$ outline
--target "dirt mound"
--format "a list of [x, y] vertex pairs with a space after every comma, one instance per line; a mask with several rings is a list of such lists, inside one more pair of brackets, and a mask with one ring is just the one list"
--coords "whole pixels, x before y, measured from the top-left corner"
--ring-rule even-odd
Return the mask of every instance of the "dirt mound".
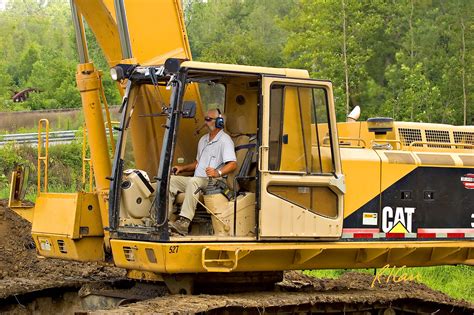
[[405, 298], [416, 298], [425, 301], [430, 301], [442, 304], [451, 305], [455, 305], [474, 309], [474, 305], [466, 301], [455, 299], [441, 292], [432, 289], [423, 284], [414, 281], [402, 282], [387, 281], [387, 276], [379, 276], [380, 282], [374, 282], [374, 276], [366, 273], [350, 272], [343, 274], [340, 278], [336, 279], [315, 278], [310, 276], [305, 275], [297, 271], [289, 271], [284, 274], [284, 279], [278, 286], [286, 291], [311, 292], [372, 292], [374, 297], [370, 300], [381, 302], [390, 301], [390, 298], [397, 296]]
[[37, 289], [42, 289], [57, 285], [59, 286], [65, 283], [82, 282], [119, 278], [123, 278], [126, 275], [124, 270], [113, 267], [102, 266], [95, 263], [83, 263], [53, 259], [47, 259], [37, 256], [33, 240], [31, 236], [31, 224], [27, 221], [17, 215], [7, 207], [7, 202], [0, 199], [0, 213], [4, 213], [0, 218], [0, 298], [13, 294], [17, 294], [26, 292]]
[[89, 312], [89, 314], [146, 314], [158, 311], [164, 314], [192, 314], [197, 313], [220, 314], [224, 313], [233, 314], [244, 313], [248, 314], [281, 313], [285, 314], [296, 313], [300, 314], [313, 313], [378, 314], [393, 314], [397, 313], [408, 314], [417, 313], [428, 314], [432, 313], [445, 314], [473, 314], [474, 306], [466, 302], [455, 300], [441, 293], [432, 290], [421, 284], [409, 283], [404, 285], [396, 284], [392, 286], [370, 288], [373, 276], [357, 273], [349, 273], [338, 279], [320, 279], [309, 277], [299, 272], [286, 272], [284, 281], [278, 284], [276, 290], [272, 292], [255, 292], [220, 295], [209, 295], [205, 294], [192, 296], [178, 295], [160, 297], [134, 303], [111, 310]]

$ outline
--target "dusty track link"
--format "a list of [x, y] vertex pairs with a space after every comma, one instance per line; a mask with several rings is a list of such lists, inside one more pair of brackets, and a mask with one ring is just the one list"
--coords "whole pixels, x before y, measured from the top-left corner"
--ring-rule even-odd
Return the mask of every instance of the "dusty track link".
[[347, 274], [337, 280], [325, 279], [316, 279], [297, 272], [287, 272], [283, 282], [277, 284], [274, 291], [241, 293], [237, 294], [204, 295], [186, 296], [178, 295], [159, 297], [127, 305], [114, 310], [92, 312], [88, 314], [138, 314], [154, 312], [178, 314], [201, 313], [219, 314], [223, 313], [230, 314], [247, 314], [278, 313], [284, 314], [329, 313], [364, 314], [458, 314], [474, 314], [474, 305], [464, 301], [455, 300], [439, 292], [431, 290], [425, 286], [417, 283], [391, 284], [375, 287], [370, 286], [373, 277], [367, 274], [353, 273]]
[[461, 314], [472, 314], [474, 308], [442, 304], [432, 301], [427, 301], [417, 298], [412, 298], [395, 293], [387, 295], [376, 295], [371, 291], [355, 291], [350, 290], [342, 292], [290, 292], [265, 292], [230, 295], [169, 296], [153, 299], [132, 304], [113, 310], [91, 312], [87, 314], [143, 314], [153, 312], [175, 314], [205, 313], [216, 314], [258, 314], [269, 313], [288, 314], [329, 313], [364, 314]]

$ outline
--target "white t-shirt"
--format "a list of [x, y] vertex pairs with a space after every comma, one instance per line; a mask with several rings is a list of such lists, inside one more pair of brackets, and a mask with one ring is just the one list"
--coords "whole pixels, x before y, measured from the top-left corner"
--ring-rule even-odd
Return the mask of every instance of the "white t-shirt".
[[220, 130], [213, 140], [209, 142], [209, 134], [204, 135], [199, 141], [196, 159], [198, 163], [194, 173], [194, 177], [207, 177], [205, 170], [208, 166], [216, 169], [223, 164], [232, 161], [236, 161], [236, 157], [234, 149], [234, 144], [230, 136], [226, 134], [223, 130]]

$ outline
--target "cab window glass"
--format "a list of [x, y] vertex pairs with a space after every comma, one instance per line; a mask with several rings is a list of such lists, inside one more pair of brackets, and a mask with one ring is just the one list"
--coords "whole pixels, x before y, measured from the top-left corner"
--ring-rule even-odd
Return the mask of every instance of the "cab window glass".
[[209, 109], [217, 108], [223, 113], [225, 110], [225, 91], [226, 93], [225, 85], [221, 84], [198, 83], [199, 92], [203, 106], [203, 110], [205, 114]]
[[325, 89], [317, 87], [310, 87], [291, 85], [273, 84], [271, 88], [270, 103], [269, 163], [269, 170], [275, 171], [302, 172], [309, 174], [334, 173], [334, 166], [331, 145], [329, 134], [330, 128], [328, 121], [327, 96]]

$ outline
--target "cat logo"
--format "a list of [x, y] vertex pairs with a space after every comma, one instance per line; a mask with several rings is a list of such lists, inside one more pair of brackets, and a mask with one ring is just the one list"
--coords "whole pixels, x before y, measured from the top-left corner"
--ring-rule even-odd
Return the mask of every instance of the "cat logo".
[[412, 220], [415, 209], [414, 207], [396, 207], [395, 212], [390, 206], [385, 206], [382, 211], [382, 229], [384, 233], [412, 233]]

